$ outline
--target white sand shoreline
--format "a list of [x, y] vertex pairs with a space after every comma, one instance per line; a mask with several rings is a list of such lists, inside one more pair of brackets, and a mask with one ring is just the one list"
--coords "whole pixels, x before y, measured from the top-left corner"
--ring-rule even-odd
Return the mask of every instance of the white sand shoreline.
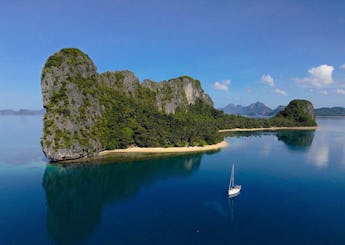
[[260, 128], [239, 128], [229, 129], [219, 130], [219, 132], [232, 132], [249, 131], [268, 131], [285, 130], [315, 130], [319, 127], [315, 126], [309, 126], [305, 127], [278, 127]]
[[217, 144], [203, 146], [181, 147], [169, 147], [165, 148], [161, 147], [149, 147], [145, 148], [141, 147], [134, 147], [123, 149], [108, 150], [99, 152], [96, 156], [104, 156], [119, 153], [179, 153], [198, 152], [202, 152], [209, 151], [218, 150], [227, 146], [228, 144], [227, 142], [223, 141]]
[[[203, 146], [179, 147], [165, 147], [167, 148], [161, 147], [132, 147], [124, 149], [120, 149], [108, 150], [102, 151], [92, 156], [89, 156], [77, 159], [65, 160], [59, 162], [79, 162], [84, 160], [101, 159], [107, 157], [116, 156], [117, 154], [132, 153], [157, 154], [163, 154], [168, 153], [172, 154], [177, 153], [186, 153], [201, 152], [214, 151], [219, 150], [228, 146], [228, 144], [225, 140], [221, 142], [216, 144]], [[252, 131], [265, 131], [288, 130], [315, 130], [319, 127], [314, 126], [312, 127], [281, 127], [259, 128], [235, 128], [231, 129], [219, 130], [219, 132], [229, 132]]]

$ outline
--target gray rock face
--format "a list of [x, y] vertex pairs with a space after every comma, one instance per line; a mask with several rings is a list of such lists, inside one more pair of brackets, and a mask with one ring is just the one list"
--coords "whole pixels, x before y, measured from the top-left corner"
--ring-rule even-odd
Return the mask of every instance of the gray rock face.
[[305, 111], [307, 115], [309, 115], [312, 120], [315, 121], [316, 118], [316, 114], [312, 103], [308, 101], [306, 104]]
[[124, 71], [106, 72], [98, 75], [98, 82], [104, 82], [108, 86], [116, 90], [126, 93], [127, 95], [134, 96], [136, 91], [140, 85], [138, 78], [135, 76], [133, 72], [126, 70]]
[[147, 79], [141, 85], [148, 88], [152, 91], [156, 93], [156, 99], [157, 105], [159, 110], [166, 113], [175, 113], [176, 109], [185, 110], [188, 105], [194, 105], [197, 99], [201, 100], [207, 104], [213, 106], [213, 102], [211, 98], [206, 94], [205, 94], [200, 85], [199, 81], [186, 76], [164, 81], [156, 83]]
[[55, 161], [73, 159], [82, 157], [102, 149], [102, 146], [98, 139], [90, 136], [90, 131], [94, 126], [96, 119], [101, 116], [99, 102], [93, 98], [91, 94], [87, 93], [87, 89], [92, 89], [96, 83], [96, 67], [87, 55], [76, 49], [63, 49], [48, 59], [42, 73], [41, 85], [42, 89], [43, 105], [46, 109], [46, 113], [44, 119], [44, 134], [41, 142], [43, 151], [50, 160]]
[[48, 59], [42, 73], [41, 81], [41, 85], [43, 98], [43, 104], [48, 105], [53, 92], [59, 90], [66, 81], [71, 78], [77, 78], [79, 75], [83, 78], [88, 78], [93, 76], [97, 74], [97, 69], [96, 67], [88, 56], [77, 50], [71, 49], [62, 49], [61, 51], [55, 54]]
[[[104, 135], [107, 131], [106, 126], [108, 122], [105, 116], [113, 108], [107, 108], [108, 102], [113, 97], [112, 93], [123, 95], [128, 99], [134, 98], [144, 90], [154, 92], [158, 109], [166, 113], [175, 113], [177, 108], [184, 110], [199, 99], [210, 105], [214, 105], [211, 98], [203, 92], [199, 81], [186, 77], [182, 77], [157, 83], [145, 79], [142, 85], [132, 71], [117, 71], [98, 74], [96, 67], [90, 58], [78, 49], [63, 49], [49, 57], [42, 71], [41, 84], [42, 89], [43, 105], [46, 110], [44, 118], [44, 130], [41, 142], [43, 152], [52, 161], [58, 161], [81, 158], [105, 150]], [[116, 128], [116, 124], [111, 126]]]
[[287, 107], [292, 107], [292, 106], [296, 107], [300, 110], [302, 115], [306, 115], [308, 117], [312, 120], [313, 120], [314, 122], [316, 117], [313, 105], [310, 101], [304, 100], [292, 100]]

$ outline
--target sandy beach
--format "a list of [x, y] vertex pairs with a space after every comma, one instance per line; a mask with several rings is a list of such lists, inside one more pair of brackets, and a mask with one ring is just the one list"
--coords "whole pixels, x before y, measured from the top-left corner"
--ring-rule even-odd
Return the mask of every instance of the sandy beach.
[[217, 144], [204, 146], [184, 147], [169, 147], [165, 148], [161, 147], [144, 148], [138, 147], [133, 147], [125, 149], [106, 150], [98, 153], [97, 156], [103, 156], [118, 153], [173, 153], [194, 152], [200, 152], [217, 150], [225, 147], [228, 145], [227, 142], [223, 141]]
[[268, 131], [285, 130], [315, 130], [319, 127], [315, 126], [311, 126], [307, 127], [279, 127], [261, 128], [239, 128], [229, 129], [219, 130], [219, 132], [232, 132], [249, 131]]

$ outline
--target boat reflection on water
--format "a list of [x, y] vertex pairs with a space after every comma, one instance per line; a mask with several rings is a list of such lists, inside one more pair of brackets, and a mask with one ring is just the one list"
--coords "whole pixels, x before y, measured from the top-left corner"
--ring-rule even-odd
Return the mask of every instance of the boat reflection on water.
[[76, 243], [81, 242], [91, 235], [99, 223], [103, 208], [107, 204], [129, 200], [135, 197], [142, 187], [150, 185], [164, 179], [190, 175], [200, 167], [202, 156], [201, 154], [191, 155], [137, 162], [109, 164], [95, 164], [73, 165], [66, 167], [59, 165], [50, 165], [46, 168], [43, 179], [43, 186], [46, 194], [47, 210], [47, 227], [49, 235], [56, 243]]
[[234, 205], [235, 199], [235, 197], [239, 195], [239, 193], [236, 195], [232, 197], [234, 198], [228, 198], [229, 212], [231, 223], [232, 224], [234, 223], [235, 209]]

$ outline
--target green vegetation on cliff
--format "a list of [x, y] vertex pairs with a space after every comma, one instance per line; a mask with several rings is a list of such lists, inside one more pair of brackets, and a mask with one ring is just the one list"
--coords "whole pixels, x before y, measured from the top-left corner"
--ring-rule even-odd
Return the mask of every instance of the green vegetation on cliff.
[[[188, 106], [188, 111], [181, 111], [174, 114], [167, 114], [158, 110], [155, 100], [155, 93], [143, 86], [139, 86], [134, 97], [129, 98], [122, 93], [104, 87], [100, 88], [103, 92], [99, 97], [100, 104], [104, 107], [103, 116], [95, 125], [95, 136], [99, 137], [105, 149], [109, 149], [126, 148], [130, 146], [149, 147], [197, 146], [200, 145], [213, 144], [218, 142], [222, 139], [218, 133], [216, 127], [205, 128], [204, 121], [215, 120], [203, 110], [204, 103], [201, 101], [193, 105]], [[198, 110], [202, 113], [196, 114], [193, 112]]]
[[226, 115], [222, 112], [213, 108], [213, 103], [211, 99], [202, 89], [199, 81], [187, 76], [177, 78], [157, 83], [147, 80], [141, 84], [131, 71], [106, 72], [99, 75], [95, 66], [89, 57], [78, 49], [63, 49], [49, 57], [43, 69], [41, 83], [42, 88], [43, 102], [46, 112], [44, 119], [44, 131], [41, 143], [43, 150], [49, 159], [56, 161], [78, 158], [96, 153], [103, 150], [125, 148], [133, 146], [148, 147], [201, 146], [220, 142], [224, 139], [218, 130], [228, 128], [243, 128], [281, 126], [308, 126], [315, 125], [314, 116], [310, 114], [311, 103], [307, 101], [292, 101], [286, 109], [277, 116], [271, 119], [255, 119], [237, 116]]
[[294, 100], [289, 103], [287, 107], [277, 115], [277, 118], [283, 118], [289, 120], [287, 121], [291, 121], [300, 126], [314, 126], [316, 125], [315, 120], [315, 114], [313, 106], [310, 101], [304, 100]]
[[222, 140], [215, 121], [219, 112], [213, 108], [211, 99], [202, 90], [199, 81], [186, 76], [159, 83], [152, 82], [145, 85], [141, 84], [132, 72], [125, 71], [97, 73], [95, 66], [87, 55], [76, 49], [63, 49], [48, 58], [42, 72], [42, 86], [43, 102], [46, 112], [44, 119], [44, 132], [41, 142], [43, 150], [49, 159], [55, 161], [78, 158], [108, 149], [126, 148], [131, 146], [150, 147], [198, 146], [217, 143]]

